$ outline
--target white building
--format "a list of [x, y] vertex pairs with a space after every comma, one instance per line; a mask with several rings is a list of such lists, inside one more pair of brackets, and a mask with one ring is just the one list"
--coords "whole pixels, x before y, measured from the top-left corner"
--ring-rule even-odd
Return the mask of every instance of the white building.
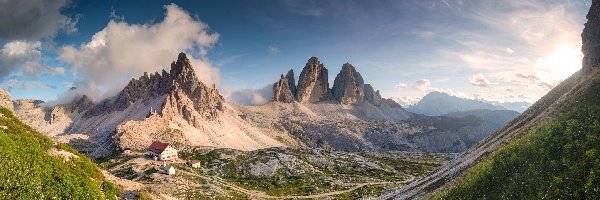
[[158, 141], [154, 141], [148, 148], [149, 153], [152, 157], [156, 157], [160, 160], [173, 160], [178, 158], [178, 154], [177, 150], [167, 143], [163, 143]]
[[165, 163], [163, 165], [163, 171], [165, 174], [172, 175], [176, 173], [176, 172], [175, 168], [171, 165], [169, 165]]
[[201, 166], [201, 162], [198, 160], [188, 160], [186, 163], [193, 168], [200, 168]]

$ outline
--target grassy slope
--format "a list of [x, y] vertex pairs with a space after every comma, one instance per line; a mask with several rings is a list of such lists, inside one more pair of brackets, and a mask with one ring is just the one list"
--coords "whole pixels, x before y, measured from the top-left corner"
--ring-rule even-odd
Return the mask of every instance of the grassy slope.
[[[53, 147], [53, 142], [45, 136], [19, 121], [8, 109], [0, 108], [0, 154], [0, 189], [0, 199], [112, 199], [120, 193], [119, 189], [112, 183], [105, 181], [101, 173], [93, 162], [84, 155], [63, 144]], [[47, 152], [50, 148], [55, 148], [73, 153], [79, 157], [66, 161], [61, 157], [50, 156]]]
[[555, 111], [550, 114], [550, 119], [539, 124], [519, 138], [497, 150], [486, 160], [481, 161], [467, 171], [460, 177], [449, 183], [447, 188], [432, 195], [432, 199], [600, 199], [600, 72], [596, 71], [593, 76], [589, 76], [573, 90], [567, 100]]

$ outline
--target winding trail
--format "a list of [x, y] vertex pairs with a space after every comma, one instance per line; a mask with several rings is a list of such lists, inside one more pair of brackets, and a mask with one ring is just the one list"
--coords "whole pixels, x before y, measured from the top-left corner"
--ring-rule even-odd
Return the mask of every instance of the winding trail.
[[384, 185], [397, 183], [402, 184], [408, 183], [414, 181], [415, 177], [409, 174], [410, 178], [400, 182], [375, 182], [359, 183], [349, 189], [330, 192], [318, 194], [311, 195], [297, 196], [273, 196], [269, 195], [262, 191], [249, 190], [227, 182], [218, 177], [202, 177], [216, 182], [217, 182], [223, 186], [235, 191], [245, 194], [251, 197], [262, 199], [311, 199], [322, 198], [330, 196], [338, 195], [350, 192], [366, 186], [375, 185]]

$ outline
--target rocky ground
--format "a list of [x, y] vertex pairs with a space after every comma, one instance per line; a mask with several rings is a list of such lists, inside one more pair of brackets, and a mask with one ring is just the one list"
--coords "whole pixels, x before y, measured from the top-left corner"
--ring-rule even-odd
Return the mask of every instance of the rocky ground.
[[[189, 148], [181, 151], [179, 160], [170, 163], [177, 169], [176, 175], [167, 175], [160, 171], [163, 163], [144, 157], [144, 152], [139, 152], [116, 154], [109, 158], [98, 162], [102, 168], [120, 180], [115, 182], [125, 185], [125, 189], [138, 195], [149, 195], [156, 199], [294, 199], [302, 198], [334, 199], [352, 199], [377, 196], [390, 188], [401, 186], [417, 177], [420, 177], [453, 158], [456, 154], [433, 154], [398, 152], [378, 153], [347, 153], [322, 149], [286, 148], [272, 148], [246, 152], [228, 149]], [[201, 161], [202, 167], [196, 170], [184, 164], [186, 159], [196, 159]]]

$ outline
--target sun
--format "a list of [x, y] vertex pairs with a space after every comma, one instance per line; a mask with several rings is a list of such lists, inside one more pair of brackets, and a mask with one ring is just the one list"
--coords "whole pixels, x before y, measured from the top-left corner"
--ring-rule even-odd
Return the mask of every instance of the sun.
[[568, 77], [575, 72], [582, 68], [581, 66], [583, 55], [580, 49], [580, 46], [567, 44], [561, 44], [557, 45], [551, 53], [537, 60], [536, 67], [540, 69], [545, 72], [548, 77], [555, 80], [562, 80]]

